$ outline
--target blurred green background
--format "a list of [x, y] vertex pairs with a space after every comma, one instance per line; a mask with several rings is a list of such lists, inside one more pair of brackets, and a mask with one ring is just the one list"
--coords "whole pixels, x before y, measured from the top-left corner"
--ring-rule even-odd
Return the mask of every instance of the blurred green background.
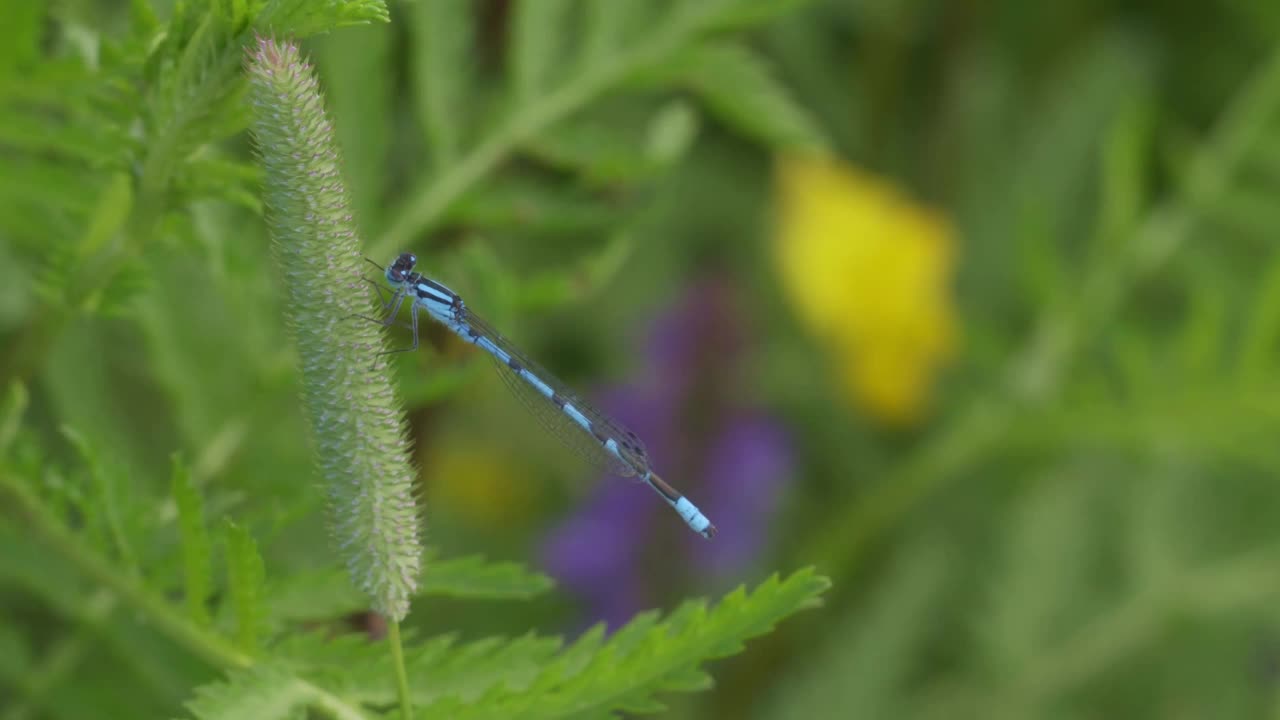
[[[560, 580], [551, 596], [522, 605], [433, 601], [416, 605], [409, 625], [464, 634], [577, 631], [812, 563], [835, 582], [825, 604], [714, 667], [715, 689], [674, 703], [672, 718], [1280, 717], [1280, 3], [1265, 0], [1214, 3], [830, 0], [761, 3], [687, 42], [675, 17], [697, 3], [552, 2], [554, 11], [523, 13], [526, 2], [391, 2], [391, 23], [344, 28], [308, 41], [343, 149], [353, 208], [373, 261], [404, 249], [547, 367], [645, 438], [659, 472], [702, 506], [722, 532], [711, 545], [694, 536], [642, 485], [601, 478], [546, 436], [474, 351], [432, 328], [421, 351], [396, 360], [426, 500], [427, 542], [445, 552], [521, 561]], [[222, 118], [159, 189], [145, 185], [157, 130], [98, 97], [108, 71], [148, 48], [129, 45], [139, 11], [111, 1], [17, 2], [0, 51], [0, 383], [25, 382], [32, 399], [9, 462], [75, 490], [77, 449], [58, 428], [69, 425], [132, 483], [113, 492], [163, 498], [173, 450], [189, 458], [209, 508], [254, 528], [269, 575], [330, 564], [299, 397], [242, 114]], [[0, 514], [0, 696], [19, 697], [29, 667], [45, 667], [61, 628], [87, 622], [104, 647], [57, 671], [50, 694], [167, 713], [204, 671], [156, 635], [112, 634], [110, 612], [49, 598], [78, 583], [33, 572], [69, 575]], [[24, 706], [37, 717], [88, 717], [82, 705]], [[592, 46], [592, 27], [614, 21], [617, 44]], [[172, 548], [139, 548], [152, 565], [173, 566]]]

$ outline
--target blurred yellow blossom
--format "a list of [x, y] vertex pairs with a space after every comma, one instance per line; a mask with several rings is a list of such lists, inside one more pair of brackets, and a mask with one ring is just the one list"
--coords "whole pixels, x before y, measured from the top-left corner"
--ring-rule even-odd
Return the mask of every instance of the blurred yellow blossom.
[[483, 527], [505, 526], [526, 519], [534, 506], [534, 499], [526, 479], [521, 477], [521, 469], [490, 448], [469, 444], [464, 441], [448, 441], [438, 444], [425, 460], [424, 476], [430, 479], [429, 501], [447, 507], [449, 512], [474, 526]]
[[935, 372], [954, 352], [956, 332], [950, 286], [955, 239], [947, 219], [910, 201], [892, 184], [831, 159], [811, 156], [786, 156], [777, 165], [778, 224], [775, 249], [785, 292], [811, 330], [829, 345], [841, 364], [841, 376], [855, 403], [886, 424], [903, 425], [917, 421], [926, 410]]

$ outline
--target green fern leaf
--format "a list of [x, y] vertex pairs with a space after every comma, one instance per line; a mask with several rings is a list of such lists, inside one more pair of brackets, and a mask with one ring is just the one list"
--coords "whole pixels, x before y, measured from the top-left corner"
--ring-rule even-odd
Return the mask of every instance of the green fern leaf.
[[476, 698], [491, 688], [524, 686], [533, 679], [541, 668], [563, 645], [559, 638], [540, 637], [530, 633], [514, 639], [489, 638], [458, 647], [453, 652], [446, 654], [423, 653], [413, 658], [409, 664], [410, 677], [424, 678], [438, 676], [444, 680], [441, 685], [447, 692], [433, 691], [423, 683], [414, 700], [425, 704], [444, 695], [466, 699]]
[[524, 146], [523, 150], [538, 161], [577, 176], [590, 185], [612, 189], [623, 183], [645, 179], [669, 168], [685, 155], [697, 133], [697, 116], [688, 103], [677, 99], [655, 108], [648, 101], [618, 100], [539, 135]]
[[77, 250], [82, 258], [92, 257], [98, 253], [124, 228], [133, 206], [133, 194], [129, 177], [124, 173], [116, 173], [104, 184], [95, 207], [86, 220], [85, 229], [78, 243]]
[[241, 57], [240, 42], [233, 31], [228, 20], [211, 11], [201, 16], [184, 13], [176, 14], [171, 24], [171, 31], [155, 54], [155, 78], [146, 111], [145, 122], [150, 131], [143, 175], [142, 192], [147, 195], [160, 193], [186, 157], [199, 146], [217, 138], [207, 133], [209, 128], [226, 125], [226, 115], [245, 116], [243, 104], [235, 101], [244, 86], [239, 72]]
[[[434, 637], [421, 642], [411, 642], [406, 649], [406, 666], [414, 705], [468, 703], [500, 688], [527, 688], [563, 645], [559, 638], [538, 636], [531, 633], [515, 638], [488, 638], [460, 645], [452, 635]], [[386, 705], [397, 701], [397, 690], [385, 646], [363, 634], [351, 634], [328, 638], [324, 633], [291, 634], [273, 648], [273, 655], [299, 669], [300, 674], [314, 684], [350, 701], [368, 705]]]
[[479, 555], [446, 560], [438, 560], [428, 557], [425, 562], [425, 569], [420, 594], [427, 595], [495, 599], [525, 599], [544, 593], [553, 586], [551, 579], [544, 575], [532, 572], [517, 563], [489, 563]]
[[558, 677], [566, 677], [578, 674], [584, 670], [604, 645], [606, 633], [606, 628], [604, 624], [598, 623], [587, 630], [570, 646], [565, 649], [546, 670], [538, 680], [544, 683], [554, 683]]
[[[307, 677], [323, 681], [325, 685], [336, 688], [341, 686], [346, 673], [351, 672], [361, 676], [370, 665], [386, 661], [387, 654], [385, 645], [375, 641], [366, 633], [349, 633], [334, 635], [322, 632], [300, 632], [283, 635], [271, 649], [272, 657], [289, 664]], [[440, 645], [436, 652], [447, 652], [453, 647], [453, 637], [444, 636], [413, 647], [410, 652], [423, 651], [426, 647]], [[392, 679], [388, 678], [384, 682], [390, 683]], [[406, 635], [412, 636], [411, 629]], [[409, 642], [413, 637], [405, 637]]]
[[306, 717], [307, 706], [317, 699], [315, 690], [279, 665], [259, 664], [247, 670], [231, 673], [227, 681], [197, 688], [196, 697], [186, 704], [194, 716], [200, 720], [243, 720], [249, 718], [257, 720], [301, 720]]
[[152, 54], [152, 62], [147, 72], [154, 85], [146, 106], [145, 123], [152, 133], [146, 144], [147, 157], [143, 163], [141, 190], [150, 203], [181, 173], [186, 158], [200, 146], [242, 130], [249, 120], [244, 97], [247, 88], [239, 71], [250, 17], [256, 28], [300, 38], [344, 26], [388, 19], [386, 7], [380, 0], [353, 0], [316, 3], [300, 0], [273, 0], [230, 5], [216, 5], [204, 12], [199, 4], [181, 5], [175, 13], [168, 32]]
[[[7, 150], [54, 158], [67, 162], [81, 163], [92, 168], [123, 169], [130, 150], [137, 146], [118, 126], [97, 115], [83, 110], [68, 102], [50, 101], [33, 110], [25, 110], [16, 99], [4, 97], [6, 89], [0, 89], [0, 106], [6, 111], [0, 115], [0, 141]], [[52, 112], [65, 113], [63, 122], [52, 122], [48, 116]], [[47, 82], [59, 82], [57, 78], [50, 78]], [[68, 88], [65, 80], [60, 87]]]
[[466, 140], [466, 129], [472, 114], [470, 89], [475, 61], [474, 50], [474, 4], [467, 0], [434, 0], [410, 4], [408, 8], [409, 31], [413, 40], [414, 98], [418, 121], [426, 138], [436, 173], [453, 164]]
[[[42, 220], [58, 231], [52, 237], [57, 238], [73, 237], [81, 228], [79, 220], [93, 208], [93, 201], [101, 191], [104, 181], [102, 175], [71, 164], [18, 156], [0, 170], [0, 202], [18, 212], [40, 209]], [[33, 250], [49, 250], [49, 246], [60, 248], [64, 243], [50, 243], [48, 238], [23, 237], [34, 245]], [[15, 224], [13, 228], [21, 232], [24, 226]], [[40, 245], [33, 244], [38, 240]]]
[[368, 609], [368, 598], [352, 585], [346, 573], [338, 569], [324, 569], [315, 571], [299, 571], [272, 582], [267, 586], [265, 605], [272, 622], [301, 622], [329, 620]]
[[772, 70], [762, 58], [740, 44], [717, 43], [694, 47], [678, 58], [677, 65], [683, 69], [681, 79], [703, 100], [709, 111], [731, 128], [775, 147], [814, 150], [825, 148], [828, 143], [816, 122], [803, 107], [797, 104], [775, 77]]
[[140, 257], [130, 257], [118, 262], [114, 272], [104, 285], [93, 292], [84, 300], [82, 306], [85, 310], [107, 317], [122, 317], [131, 315], [140, 296], [151, 287], [153, 275]]
[[622, 711], [649, 711], [661, 707], [654, 699], [655, 693], [701, 687], [702, 680], [691, 675], [701, 662], [738, 652], [745, 640], [769, 630], [782, 619], [817, 602], [817, 597], [829, 586], [827, 580], [803, 569], [782, 582], [775, 575], [750, 594], [741, 589], [730, 594], [709, 612], [701, 602], [687, 603], [660, 624], [654, 614], [644, 614], [607, 641], [602, 641], [603, 628], [598, 626], [544, 667], [527, 688], [498, 688], [470, 703], [443, 701], [426, 707], [425, 717], [471, 720], [482, 718], [518, 718], [607, 717]]
[[[544, 575], [532, 572], [515, 563], [489, 563], [477, 555], [454, 559], [434, 559], [429, 552], [423, 564], [423, 574], [417, 595], [480, 599], [526, 599], [545, 592], [552, 586], [552, 581]], [[267, 603], [273, 621], [287, 622], [331, 619], [368, 608], [368, 598], [351, 585], [345, 574], [337, 570], [296, 573], [270, 588]]]
[[177, 508], [184, 572], [184, 594], [189, 617], [198, 624], [207, 625], [210, 619], [206, 602], [210, 594], [212, 585], [211, 544], [204, 516], [203, 502], [200, 494], [192, 483], [189, 470], [176, 453], [172, 459], [172, 472], [171, 487]]
[[107, 542], [114, 547], [116, 554], [129, 572], [138, 573], [140, 569], [122, 506], [124, 497], [123, 480], [117, 469], [101, 459], [90, 441], [73, 428], [64, 425], [59, 429], [76, 450], [88, 471], [91, 481], [90, 492], [92, 511], [87, 505], [82, 508], [90, 512], [85, 522], [92, 529], [100, 523]]
[[212, 199], [224, 201], [247, 209], [256, 214], [262, 214], [262, 202], [256, 189], [261, 183], [261, 171], [257, 166], [250, 163], [236, 161], [209, 153], [201, 153], [189, 158], [173, 180], [176, 202], [184, 206], [203, 200]]
[[328, 0], [324, 2], [315, 2], [311, 0], [256, 0], [257, 9], [251, 12], [254, 17], [254, 25], [261, 33], [300, 39], [346, 26], [389, 21], [389, 13], [383, 0]]
[[247, 529], [241, 527], [228, 520], [224, 526], [229, 594], [236, 620], [236, 643], [238, 648], [249, 655], [257, 650], [264, 616], [263, 601], [264, 566], [255, 541]]

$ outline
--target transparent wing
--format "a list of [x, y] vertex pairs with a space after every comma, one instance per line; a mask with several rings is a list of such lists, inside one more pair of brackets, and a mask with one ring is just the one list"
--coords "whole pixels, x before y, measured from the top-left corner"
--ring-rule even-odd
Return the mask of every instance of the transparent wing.
[[[648, 467], [647, 452], [636, 435], [597, 410], [519, 350], [484, 320], [467, 309], [464, 322], [486, 337], [527, 371], [534, 375], [590, 421], [593, 430], [588, 431], [567, 415], [549, 399], [544, 396], [519, 373], [499, 358], [488, 353], [504, 382], [544, 428], [578, 455], [594, 466], [625, 478], [644, 472]], [[603, 446], [606, 439], [614, 439], [626, 461], [616, 456]]]

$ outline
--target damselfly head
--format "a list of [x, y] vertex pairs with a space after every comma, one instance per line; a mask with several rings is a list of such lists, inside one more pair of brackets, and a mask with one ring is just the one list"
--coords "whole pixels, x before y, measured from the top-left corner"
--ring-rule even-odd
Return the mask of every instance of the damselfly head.
[[408, 281], [413, 269], [416, 265], [416, 256], [411, 253], [406, 252], [400, 254], [386, 270], [385, 274], [389, 283], [397, 286]]

